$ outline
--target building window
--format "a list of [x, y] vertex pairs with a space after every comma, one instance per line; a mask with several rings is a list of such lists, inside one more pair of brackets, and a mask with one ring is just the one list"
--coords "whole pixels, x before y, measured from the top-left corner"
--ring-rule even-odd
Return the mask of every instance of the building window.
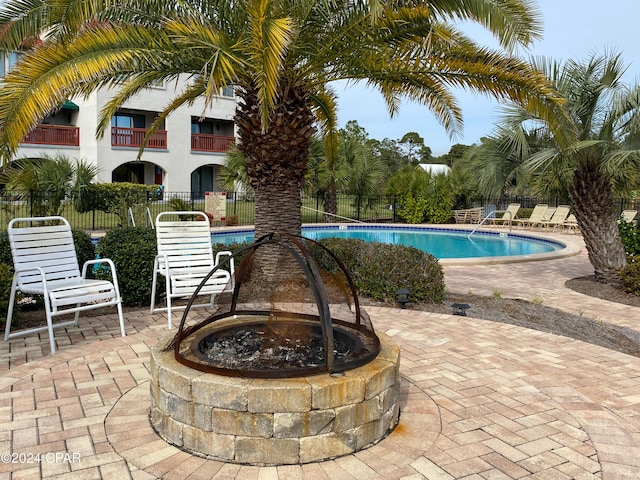
[[15, 66], [18, 62], [22, 54], [20, 54], [17, 52], [10, 52], [8, 56], [8, 71], [11, 71]]
[[11, 52], [7, 53], [3, 52], [0, 52], [0, 78], [5, 77], [7, 73], [13, 69], [20, 59], [23, 53], [15, 52]]
[[222, 96], [229, 97], [234, 97], [234, 90], [233, 86], [224, 86], [222, 92]]
[[145, 119], [144, 115], [128, 114], [124, 114], [120, 113], [113, 116], [111, 120], [111, 127], [136, 128], [145, 128]]

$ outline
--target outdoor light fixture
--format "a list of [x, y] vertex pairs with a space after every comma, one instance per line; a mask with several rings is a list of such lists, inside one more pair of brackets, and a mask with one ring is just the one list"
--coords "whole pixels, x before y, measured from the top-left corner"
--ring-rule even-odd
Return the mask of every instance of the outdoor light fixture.
[[395, 294], [397, 302], [400, 304], [402, 309], [406, 309], [406, 304], [410, 302], [409, 301], [410, 290], [406, 288], [401, 288], [397, 290]]
[[453, 310], [453, 315], [465, 316], [467, 315], [466, 311], [470, 308], [469, 304], [458, 303], [454, 303], [451, 305]]

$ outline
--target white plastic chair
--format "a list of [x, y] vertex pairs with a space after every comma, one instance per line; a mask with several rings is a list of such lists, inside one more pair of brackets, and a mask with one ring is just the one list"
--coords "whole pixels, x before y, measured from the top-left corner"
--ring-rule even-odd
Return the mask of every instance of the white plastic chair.
[[[8, 233], [15, 271], [12, 284], [4, 337], [6, 341], [12, 338], [48, 330], [51, 352], [56, 353], [54, 329], [78, 324], [79, 312], [109, 306], [117, 306], [121, 332], [125, 337], [124, 319], [115, 266], [110, 259], [102, 259], [87, 261], [80, 272], [70, 225], [65, 218], [57, 216], [45, 217], [18, 218], [11, 220], [8, 226]], [[17, 291], [27, 294], [35, 294], [44, 296], [47, 325], [33, 328], [10, 332]], [[107, 264], [112, 274], [112, 282], [85, 278], [89, 267], [97, 264]], [[53, 317], [75, 312], [74, 320], [53, 324]]]
[[[185, 309], [182, 305], [174, 305], [174, 299], [191, 297], [206, 276], [213, 270], [224, 255], [232, 255], [230, 251], [218, 252], [214, 261], [211, 239], [209, 218], [202, 212], [181, 211], [177, 212], [161, 212], [156, 218], [156, 232], [158, 255], [155, 257], [150, 312], [167, 311], [168, 327], [172, 328], [172, 310]], [[229, 270], [220, 269], [213, 274], [197, 294], [211, 297], [208, 303], [194, 303], [190, 308], [212, 306], [216, 295], [224, 291], [231, 283], [234, 267], [232, 257]], [[166, 295], [166, 307], [158, 308], [155, 305], [158, 275], [165, 277]]]

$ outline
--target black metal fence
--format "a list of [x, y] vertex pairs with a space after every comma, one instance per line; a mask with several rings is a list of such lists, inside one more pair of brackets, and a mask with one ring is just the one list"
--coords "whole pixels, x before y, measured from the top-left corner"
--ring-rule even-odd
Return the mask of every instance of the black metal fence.
[[[143, 194], [133, 202], [129, 200], [128, 205], [111, 205], [108, 212], [94, 206], [106, 204], [101, 199], [84, 197], [81, 199], [48, 197], [40, 192], [11, 192], [5, 191], [0, 194], [0, 229], [5, 229], [12, 218], [51, 215], [61, 215], [68, 219], [73, 227], [90, 231], [108, 230], [123, 225], [151, 226], [159, 212], [182, 210], [205, 211], [205, 197], [202, 193], [186, 192], [163, 192], [160, 196]], [[324, 200], [322, 196], [303, 196], [301, 212], [303, 223], [377, 222], [381, 223], [402, 221], [398, 214], [399, 200], [393, 196], [380, 195], [376, 196], [341, 195], [337, 197], [337, 215], [328, 215], [324, 213]], [[235, 225], [250, 225], [254, 223], [255, 208], [253, 196], [241, 193], [227, 193], [226, 198], [226, 209], [225, 220], [214, 220], [214, 226]], [[484, 206], [486, 212], [505, 209], [509, 203], [519, 203], [522, 208], [532, 208], [539, 203], [545, 203], [551, 206], [556, 206], [561, 202], [551, 199], [518, 196], [498, 200], [482, 199], [473, 202], [465, 207]], [[616, 200], [618, 212], [628, 209], [640, 210], [640, 201]]]
[[[60, 199], [34, 191], [25, 193], [4, 191], [0, 195], [0, 229], [5, 229], [12, 218], [54, 215], [63, 215], [76, 228], [91, 231], [102, 231], [125, 225], [151, 226], [159, 212], [183, 210], [196, 211], [206, 211], [205, 194], [190, 192], [164, 192], [160, 195], [140, 194], [139, 198], [129, 199], [126, 204], [111, 204], [106, 210], [104, 200], [95, 197], [99, 193], [93, 192], [80, 198], [68, 198]], [[304, 223], [347, 222], [393, 222], [397, 220], [394, 198], [389, 196], [370, 196], [370, 197], [339, 195], [337, 201], [338, 209], [335, 215], [324, 215], [324, 202], [322, 196], [303, 196], [301, 214]], [[226, 212], [224, 220], [213, 221], [213, 226], [234, 225], [253, 225], [255, 216], [255, 204], [252, 196], [241, 193], [227, 193], [226, 198]]]

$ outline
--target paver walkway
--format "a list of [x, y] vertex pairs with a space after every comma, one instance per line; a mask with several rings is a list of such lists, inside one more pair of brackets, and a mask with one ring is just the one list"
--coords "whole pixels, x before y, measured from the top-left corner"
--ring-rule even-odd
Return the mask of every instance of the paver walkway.
[[[640, 359], [560, 336], [472, 318], [385, 308], [368, 308], [376, 329], [393, 337], [402, 350], [402, 411], [399, 427], [380, 443], [355, 454], [320, 463], [277, 467], [257, 467], [226, 464], [189, 455], [161, 441], [148, 425], [148, 349], [167, 333], [165, 316], [135, 310], [126, 313], [128, 337], [120, 338], [115, 314], [81, 319], [80, 326], [58, 336], [59, 354], [49, 355], [46, 334], [0, 343], [0, 479], [253, 479], [262, 480], [333, 479], [504, 479], [517, 478], [568, 479], [573, 478], [636, 479], [640, 477]], [[544, 304], [638, 329], [640, 310], [593, 299], [564, 289], [564, 280], [591, 272], [585, 252], [577, 256], [548, 262], [484, 266], [444, 267], [449, 290], [525, 298], [542, 297]], [[581, 242], [579, 235], [558, 235], [566, 241]]]

